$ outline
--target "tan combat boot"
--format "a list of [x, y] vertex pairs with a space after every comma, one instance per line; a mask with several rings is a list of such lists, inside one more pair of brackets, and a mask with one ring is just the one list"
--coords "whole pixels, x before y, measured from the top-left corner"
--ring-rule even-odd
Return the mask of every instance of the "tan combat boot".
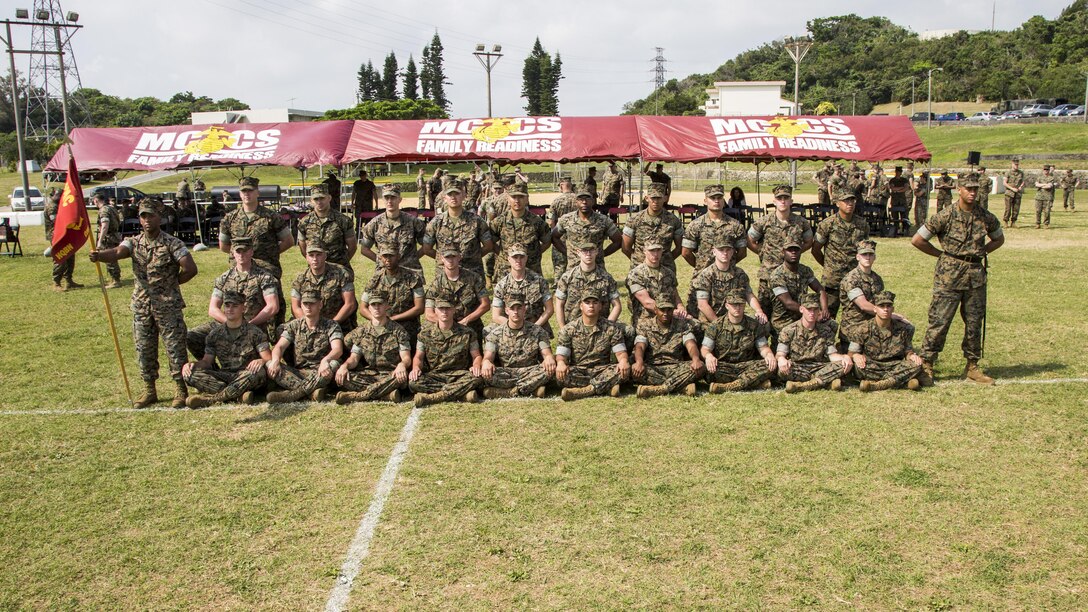
[[365, 401], [365, 396], [362, 392], [340, 391], [335, 398], [335, 402], [340, 405], [346, 405], [355, 402]]
[[639, 385], [637, 388], [636, 396], [641, 399], [646, 399], [652, 397], [663, 396], [668, 394], [668, 387], [661, 385]]
[[109, 289], [120, 288], [121, 284], [119, 279], [114, 279], [104, 285], [104, 289]]
[[269, 404], [294, 402], [299, 400], [308, 395], [308, 392], [301, 390], [287, 390], [268, 393], [266, 398]]
[[964, 372], [964, 378], [980, 384], [989, 385], [994, 384], [994, 379], [986, 374], [981, 368], [979, 368], [977, 360], [968, 360]]
[[154, 381], [150, 382], [145, 382], [145, 391], [141, 396], [137, 397], [134, 403], [134, 408], [144, 408], [149, 406], [158, 402], [157, 391], [156, 386]]
[[906, 388], [912, 391], [918, 391], [922, 388], [920, 382], [917, 378], [913, 378], [908, 381]]
[[327, 387], [322, 387], [315, 390], [311, 393], [311, 399], [316, 402], [325, 401], [328, 397]]
[[768, 390], [772, 388], [773, 384], [771, 380], [767, 379], [762, 382], [758, 387], [759, 389], [764, 390]]
[[176, 389], [171, 404], [171, 408], [185, 408], [188, 395], [188, 391], [186, 385], [183, 381], [175, 381]]
[[917, 378], [922, 387], [930, 387], [934, 386], [935, 377], [934, 372], [934, 366], [932, 362], [923, 359], [921, 370], [916, 378]]
[[251, 391], [246, 391], [240, 396], [239, 403], [248, 405], [254, 403], [254, 393]]
[[546, 386], [539, 386], [534, 392], [534, 396], [537, 398], [544, 398], [546, 393]]
[[442, 402], [445, 401], [445, 393], [417, 393], [414, 398], [414, 405], [417, 407], [421, 407]]
[[78, 283], [71, 279], [66, 279], [66, 285], [67, 289], [77, 289], [84, 288], [84, 285]]
[[399, 389], [395, 389], [387, 395], [385, 399], [390, 402], [397, 403], [401, 402], [401, 393]]
[[718, 394], [735, 391], [739, 391], [744, 389], [744, 383], [740, 380], [736, 380], [728, 383], [712, 383], [708, 391], [712, 394]]
[[834, 379], [829, 386], [830, 390], [838, 392], [842, 390], [843, 384], [841, 379]]
[[869, 392], [885, 390], [893, 388], [895, 385], [894, 379], [883, 379], [879, 381], [862, 380], [860, 384], [860, 390], [863, 392]]
[[621, 386], [618, 384], [612, 386], [609, 392], [610, 397], [616, 398], [620, 397], [621, 393]]
[[788, 381], [785, 389], [786, 393], [796, 393], [800, 392], [820, 389], [825, 385], [818, 379], [811, 380], [802, 382]]
[[564, 388], [561, 392], [561, 397], [563, 401], [572, 401], [591, 397], [595, 395], [594, 387], [590, 386], [584, 386], [586, 387], [572, 388]]
[[67, 288], [60, 283], [56, 281], [53, 285], [53, 289], [54, 291], [63, 292], [67, 291]]
[[693, 397], [696, 395], [697, 388], [695, 383], [690, 383], [684, 388], [683, 392], [684, 396]]
[[216, 402], [214, 396], [199, 394], [195, 394], [190, 396], [186, 399], [185, 404], [188, 408], [193, 409], [204, 408], [212, 405]]
[[516, 393], [516, 389], [512, 388], [507, 389], [492, 387], [486, 387], [483, 391], [483, 397], [486, 399], [492, 399], [509, 398], [514, 397]]
[[463, 397], [463, 401], [467, 403], [475, 403], [479, 401], [479, 394], [475, 389], [466, 393]]

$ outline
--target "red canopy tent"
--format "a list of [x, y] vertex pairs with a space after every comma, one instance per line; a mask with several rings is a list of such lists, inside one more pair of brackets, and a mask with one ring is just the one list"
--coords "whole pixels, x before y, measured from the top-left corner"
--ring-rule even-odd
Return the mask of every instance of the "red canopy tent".
[[70, 147], [80, 170], [166, 170], [204, 166], [225, 166], [274, 165], [296, 167], [308, 167], [320, 164], [339, 165], [353, 128], [353, 121], [330, 121], [326, 122], [248, 124], [220, 124], [205, 126], [178, 126], [123, 128], [75, 128], [69, 136], [73, 144], [62, 146], [47, 165], [45, 170], [66, 171]]

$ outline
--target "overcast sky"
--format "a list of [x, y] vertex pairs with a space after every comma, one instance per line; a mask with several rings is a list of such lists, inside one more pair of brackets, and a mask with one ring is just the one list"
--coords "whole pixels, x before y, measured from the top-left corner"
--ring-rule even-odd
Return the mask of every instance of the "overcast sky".
[[[63, 0], [63, 10], [79, 12], [82, 29], [72, 40], [83, 86], [124, 97], [153, 96], [164, 99], [184, 90], [218, 99], [234, 96], [255, 108], [298, 108], [318, 111], [353, 106], [357, 68], [370, 58], [379, 70], [387, 53], [394, 51], [402, 68], [411, 53], [420, 62], [420, 52], [437, 30], [442, 38], [452, 117], [486, 116], [485, 72], [472, 54], [475, 43], [502, 44], [504, 55], [492, 72], [495, 116], [523, 114], [524, 100], [520, 98], [522, 64], [537, 36], [548, 52], [561, 52], [564, 66], [559, 96], [561, 114], [572, 116], [617, 115], [625, 102], [645, 97], [652, 89], [654, 47], [663, 47], [670, 79], [710, 71], [739, 53], [783, 36], [803, 33], [808, 19], [853, 13], [863, 16], [882, 15], [919, 33], [936, 29], [989, 30], [996, 5], [996, 29], [1014, 29], [1036, 13], [1053, 20], [1072, 0], [997, 1], [958, 0], [907, 2], [783, 0], [776, 2], [708, 2], [628, 0], [621, 3], [556, 0], [531, 4], [532, 10], [514, 2], [463, 0], [459, 2], [312, 0]], [[15, 46], [30, 46], [29, 28], [16, 28]], [[13, 6], [33, 6], [31, 0], [16, 0]], [[25, 75], [27, 56], [22, 55], [20, 69]]]

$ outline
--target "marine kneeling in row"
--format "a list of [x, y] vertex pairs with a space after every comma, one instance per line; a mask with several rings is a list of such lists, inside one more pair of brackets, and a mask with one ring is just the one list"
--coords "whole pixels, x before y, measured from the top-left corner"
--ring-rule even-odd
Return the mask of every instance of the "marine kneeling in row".
[[[563, 327], [558, 334], [556, 354], [556, 378], [562, 389], [561, 398], [567, 401], [608, 394], [618, 397], [621, 383], [629, 379], [631, 371], [623, 330], [618, 324], [601, 316], [602, 301], [606, 298], [593, 289], [582, 295], [580, 306], [581, 316]], [[617, 362], [614, 366], [611, 362], [613, 353]]]
[[694, 397], [696, 390], [695, 381], [703, 377], [705, 371], [691, 323], [688, 319], [674, 317], [675, 304], [668, 301], [658, 301], [655, 306], [654, 318], [648, 321], [644, 319], [638, 325], [634, 348], [634, 364], [632, 368], [632, 380], [638, 383], [637, 398], [647, 398], [674, 393], [683, 389], [685, 395]]
[[213, 323], [208, 331], [199, 361], [186, 363], [182, 368], [183, 379], [190, 386], [202, 393], [188, 396], [185, 404], [190, 408], [202, 408], [218, 403], [237, 401], [247, 404], [253, 403], [253, 391], [263, 388], [267, 380], [265, 362], [272, 358], [267, 335], [263, 329], [243, 320], [246, 299], [241, 292], [230, 290], [222, 293], [221, 311], [226, 320], [222, 323]]
[[404, 327], [390, 319], [391, 296], [381, 289], [369, 292], [368, 299], [370, 316], [345, 337], [345, 343], [349, 348], [349, 355], [336, 371], [335, 379], [338, 386], [343, 390], [336, 395], [337, 404], [387, 399], [394, 402], [400, 401], [400, 390], [406, 389], [411, 365], [411, 339]]
[[[309, 396], [315, 401], [326, 400], [326, 391], [333, 379], [343, 353], [343, 334], [339, 324], [335, 321], [321, 316], [323, 301], [321, 293], [313, 288], [301, 291], [300, 302], [303, 317], [291, 320], [286, 324], [266, 366], [269, 377], [286, 390], [269, 393], [266, 400], [270, 403], [293, 402]], [[281, 363], [284, 352], [294, 347], [295, 367]]]
[[725, 297], [726, 316], [717, 319], [706, 327], [701, 350], [706, 366], [706, 379], [710, 384], [710, 393], [719, 393], [757, 388], [767, 389], [771, 387], [771, 380], [777, 369], [777, 361], [768, 341], [770, 332], [769, 325], [745, 314], [745, 303], [751, 300], [751, 290], [746, 288], [731, 290]]
[[415, 394], [414, 403], [416, 407], [457, 399], [473, 402], [479, 398], [476, 391], [482, 384], [481, 372], [482, 358], [476, 332], [456, 320], [457, 304], [444, 296], [434, 300], [433, 309], [437, 322], [424, 325], [419, 335], [412, 369], [409, 375], [409, 387]]
[[[483, 391], [484, 398], [491, 399], [520, 396], [544, 397], [546, 385], [554, 379], [556, 368], [556, 361], [551, 351], [548, 333], [540, 326], [527, 320], [527, 300], [525, 294], [511, 293], [505, 296], [503, 306], [506, 316], [503, 323], [491, 327], [484, 345], [484, 354], [480, 375], [489, 384]], [[511, 262], [515, 258], [511, 252]]]
[[801, 319], [787, 325], [779, 334], [777, 351], [779, 378], [786, 381], [786, 393], [820, 389], [830, 386], [832, 390], [840, 390], [842, 385], [841, 378], [849, 372], [853, 362], [848, 356], [839, 353], [835, 341], [837, 326], [834, 320], [819, 321], [823, 308], [819, 295], [807, 292], [800, 300]]
[[848, 353], [853, 362], [855, 375], [860, 381], [860, 391], [867, 392], [903, 387], [913, 390], [921, 388], [919, 377], [922, 373], [923, 360], [914, 351], [912, 343], [915, 329], [910, 323], [893, 318], [895, 295], [889, 291], [882, 291], [874, 295], [875, 317], [856, 330], [849, 346]]

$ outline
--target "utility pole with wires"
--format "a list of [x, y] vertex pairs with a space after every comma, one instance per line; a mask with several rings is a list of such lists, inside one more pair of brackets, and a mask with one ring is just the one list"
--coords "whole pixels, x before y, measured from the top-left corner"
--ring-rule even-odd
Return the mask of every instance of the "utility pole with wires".
[[653, 58], [654, 66], [653, 70], [654, 74], [654, 86], [655, 108], [655, 114], [659, 113], [658, 104], [660, 90], [664, 87], [666, 80], [666, 74], [667, 70], [665, 66], [667, 61], [663, 54], [663, 48], [659, 47], [655, 47], [656, 56]]
[[69, 91], [78, 91], [82, 86], [71, 43], [71, 37], [81, 26], [76, 24], [79, 18], [78, 12], [63, 12], [59, 0], [35, 0], [28, 16], [32, 29], [32, 40], [25, 112], [26, 137], [50, 141], [67, 136], [71, 128], [88, 125], [90, 121], [89, 109], [82, 95], [69, 95]]

